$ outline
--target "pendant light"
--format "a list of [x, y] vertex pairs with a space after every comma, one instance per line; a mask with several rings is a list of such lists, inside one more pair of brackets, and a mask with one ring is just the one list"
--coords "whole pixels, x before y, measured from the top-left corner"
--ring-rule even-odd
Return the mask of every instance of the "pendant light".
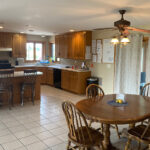
[[121, 43], [124, 45], [125, 45], [129, 43], [130, 43], [130, 41], [128, 37], [126, 36], [125, 36], [121, 39]]
[[119, 41], [117, 37], [113, 37], [111, 41], [111, 43], [115, 45], [119, 43]]

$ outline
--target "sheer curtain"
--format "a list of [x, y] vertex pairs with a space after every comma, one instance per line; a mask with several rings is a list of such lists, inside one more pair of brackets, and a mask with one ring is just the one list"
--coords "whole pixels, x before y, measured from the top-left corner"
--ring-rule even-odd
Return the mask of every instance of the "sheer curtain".
[[145, 61], [145, 65], [146, 79], [146, 83], [150, 82], [150, 39], [149, 37], [147, 48], [146, 46], [145, 57], [146, 60]]
[[114, 88], [114, 92], [117, 93], [137, 94], [139, 94], [140, 81], [141, 63], [141, 58], [142, 46], [143, 36], [139, 34], [133, 34], [129, 36], [131, 43], [121, 47], [119, 44], [116, 48], [115, 67], [115, 75]]

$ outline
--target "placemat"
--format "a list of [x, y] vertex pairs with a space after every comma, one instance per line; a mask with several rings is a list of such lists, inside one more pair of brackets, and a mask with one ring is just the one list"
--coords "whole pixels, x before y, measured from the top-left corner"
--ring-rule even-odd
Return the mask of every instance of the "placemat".
[[121, 103], [116, 103], [116, 101], [115, 100], [111, 100], [107, 102], [108, 104], [112, 106], [121, 107], [128, 106], [128, 102], [123, 103], [119, 104]]

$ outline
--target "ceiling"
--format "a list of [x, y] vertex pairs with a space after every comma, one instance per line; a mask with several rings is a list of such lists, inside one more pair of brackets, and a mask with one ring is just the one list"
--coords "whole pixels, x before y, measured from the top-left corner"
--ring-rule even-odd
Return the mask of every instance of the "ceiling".
[[[150, 11], [149, 6], [150, 8], [150, 1], [146, 0], [123, 0], [125, 1], [117, 0], [112, 1], [108, 0], [0, 0], [0, 24], [4, 24], [4, 29], [1, 31], [20, 32], [22, 31], [29, 34], [47, 35], [51, 35], [60, 33], [67, 32], [71, 29], [78, 30], [89, 30], [97, 28], [111, 27], [113, 26], [113, 22], [120, 19], [120, 14], [119, 16], [118, 10], [124, 8], [128, 10], [127, 14], [125, 15], [125, 19], [130, 20], [132, 26], [150, 29], [150, 16], [149, 18]], [[33, 30], [35, 31], [28, 31]]]

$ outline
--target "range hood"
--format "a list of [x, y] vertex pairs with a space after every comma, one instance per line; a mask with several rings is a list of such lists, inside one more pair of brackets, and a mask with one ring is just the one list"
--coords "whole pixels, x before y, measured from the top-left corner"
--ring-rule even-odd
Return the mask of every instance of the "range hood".
[[6, 52], [11, 52], [12, 50], [12, 48], [0, 48], [0, 52], [3, 52], [1, 51]]

